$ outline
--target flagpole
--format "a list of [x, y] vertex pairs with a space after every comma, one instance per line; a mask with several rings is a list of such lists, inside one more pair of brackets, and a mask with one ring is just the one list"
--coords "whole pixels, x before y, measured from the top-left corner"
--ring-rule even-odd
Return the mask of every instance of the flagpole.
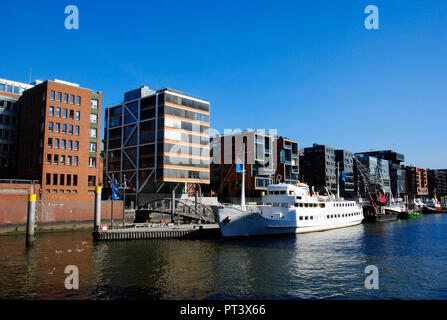
[[124, 176], [124, 181], [123, 198], [123, 228], [125, 228], [125, 208], [126, 202], [125, 202], [126, 186], [127, 186], [126, 181], [126, 176], [124, 173], [123, 178]]
[[337, 162], [337, 199], [340, 199], [339, 192], [340, 177], [339, 170], [339, 162]]
[[115, 181], [114, 174], [112, 174], [112, 191], [111, 208], [111, 229], [113, 229], [113, 216], [114, 200], [114, 190], [115, 192], [114, 185]]
[[242, 210], [245, 210], [245, 143], [243, 140], [243, 147], [242, 166], [242, 178], [241, 195], [241, 204]]

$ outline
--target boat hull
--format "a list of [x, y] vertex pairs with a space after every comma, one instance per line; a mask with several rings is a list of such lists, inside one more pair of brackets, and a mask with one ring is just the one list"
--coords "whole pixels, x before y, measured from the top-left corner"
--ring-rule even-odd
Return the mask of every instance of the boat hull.
[[346, 218], [339, 221], [328, 223], [313, 221], [307, 221], [301, 224], [295, 220], [274, 220], [265, 218], [258, 213], [244, 211], [229, 207], [217, 207], [213, 207], [216, 214], [219, 226], [223, 237], [245, 237], [262, 236], [288, 234], [297, 234], [322, 231], [353, 226], [360, 224], [363, 220], [363, 216]]

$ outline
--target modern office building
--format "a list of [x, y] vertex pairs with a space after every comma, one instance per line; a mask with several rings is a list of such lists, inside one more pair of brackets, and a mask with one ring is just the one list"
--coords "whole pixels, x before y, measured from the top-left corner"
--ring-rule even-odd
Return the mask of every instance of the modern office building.
[[337, 179], [336, 181], [337, 170], [335, 148], [330, 147], [325, 145], [313, 144], [313, 146], [305, 148], [303, 154], [299, 159], [300, 163], [300, 168], [301, 180], [310, 186], [315, 188], [315, 192], [324, 193], [326, 188], [335, 194], [337, 191]]
[[353, 153], [349, 151], [345, 150], [335, 150], [335, 160], [339, 165], [340, 179], [339, 177], [340, 187], [340, 196], [341, 196], [347, 199], [353, 199], [356, 195], [354, 181], [354, 172]]
[[[389, 169], [388, 161], [378, 158], [374, 156], [367, 156], [360, 153], [356, 153], [355, 156], [358, 161], [363, 165], [366, 171], [365, 174], [370, 177], [374, 180], [378, 181], [381, 185], [381, 190], [388, 194], [391, 192], [391, 187]], [[360, 193], [360, 196], [367, 198], [365, 182], [359, 172], [357, 164], [354, 167], [354, 180], [356, 193]], [[376, 185], [370, 184], [370, 191], [373, 192], [379, 191], [376, 189]], [[371, 181], [367, 182], [371, 183]]]
[[182, 192], [186, 193], [190, 185], [210, 183], [210, 160], [209, 147], [210, 105], [208, 101], [190, 96], [182, 92], [167, 88], [155, 91], [145, 86], [124, 94], [124, 101], [120, 104], [107, 108], [105, 118], [105, 173], [109, 182], [113, 175], [120, 184], [124, 183], [124, 175], [132, 187], [129, 191], [131, 199], [138, 201], [136, 194], [143, 196], [149, 193], [161, 193]]
[[221, 200], [231, 201], [236, 198], [240, 198], [241, 192], [242, 174], [237, 172], [236, 168], [238, 162], [245, 162], [245, 193], [247, 198], [259, 198], [267, 190], [267, 186], [274, 182], [276, 171], [276, 153], [274, 149], [274, 136], [262, 132], [250, 131], [243, 132], [213, 137], [211, 140], [211, 156], [213, 162], [211, 166], [211, 188], [218, 195]]
[[57, 80], [47, 80], [25, 91], [18, 101], [20, 114], [17, 159], [19, 169], [18, 174], [19, 178], [37, 180], [41, 181], [41, 199], [68, 200], [81, 200], [94, 199], [94, 189], [102, 180], [102, 172], [98, 164], [99, 154], [99, 135], [102, 93], [82, 88], [78, 84]]
[[18, 100], [24, 91], [32, 87], [33, 85], [18, 82], [4, 79], [0, 79], [0, 178], [16, 178], [17, 174], [17, 143], [18, 131], [19, 115]]
[[395, 197], [399, 197], [402, 195], [407, 193], [406, 186], [406, 171], [400, 167], [403, 162], [405, 158], [403, 154], [398, 153], [392, 150], [382, 150], [380, 151], [373, 151], [357, 153], [356, 155], [377, 157], [375, 158], [379, 159], [383, 159], [388, 161], [390, 178], [391, 191]]
[[297, 141], [293, 140], [283, 137], [279, 137], [276, 139], [274, 139], [274, 146], [276, 143], [276, 147], [273, 148], [277, 151], [276, 180], [282, 182], [289, 184], [296, 184], [299, 180], [299, 158], [298, 149], [299, 145]]
[[419, 168], [411, 166], [404, 167], [406, 171], [407, 185], [407, 193], [410, 199], [415, 197], [416, 198], [421, 198], [426, 199], [429, 193], [428, 186], [428, 175], [426, 169]]
[[433, 198], [435, 194], [438, 198], [441, 196], [446, 196], [447, 194], [447, 173], [441, 170], [429, 170], [431, 169], [427, 170], [428, 176], [428, 183], [429, 197]]

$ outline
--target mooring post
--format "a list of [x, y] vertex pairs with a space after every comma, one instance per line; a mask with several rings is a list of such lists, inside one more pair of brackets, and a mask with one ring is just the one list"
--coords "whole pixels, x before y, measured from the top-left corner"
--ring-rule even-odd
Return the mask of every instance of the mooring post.
[[27, 226], [26, 241], [26, 245], [27, 247], [32, 245], [34, 241], [35, 223], [36, 198], [36, 194], [34, 194], [34, 189], [31, 194], [29, 196], [28, 208], [27, 217]]
[[175, 206], [175, 189], [172, 190], [171, 199], [171, 223], [174, 223]]
[[[197, 189], [195, 192], [195, 208], [196, 214], [199, 214], [198, 207], [198, 201], [199, 193]], [[199, 224], [201, 224], [201, 219], [199, 215]]]
[[100, 231], [101, 217], [101, 198], [102, 188], [101, 186], [97, 186], [95, 189], [95, 200], [94, 219], [94, 231]]

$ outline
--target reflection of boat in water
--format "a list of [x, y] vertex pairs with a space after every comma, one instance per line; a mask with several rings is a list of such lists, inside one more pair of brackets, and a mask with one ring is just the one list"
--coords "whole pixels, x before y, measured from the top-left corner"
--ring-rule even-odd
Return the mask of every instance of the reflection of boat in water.
[[268, 186], [266, 195], [262, 196], [262, 205], [253, 205], [247, 206], [243, 203], [240, 205], [224, 204], [212, 207], [216, 213], [221, 232], [224, 237], [233, 237], [301, 233], [320, 231], [352, 226], [360, 224], [364, 218], [361, 206], [357, 202], [338, 199], [332, 195], [327, 196], [311, 195], [308, 185], [300, 183], [296, 185], [284, 184], [277, 184]]

